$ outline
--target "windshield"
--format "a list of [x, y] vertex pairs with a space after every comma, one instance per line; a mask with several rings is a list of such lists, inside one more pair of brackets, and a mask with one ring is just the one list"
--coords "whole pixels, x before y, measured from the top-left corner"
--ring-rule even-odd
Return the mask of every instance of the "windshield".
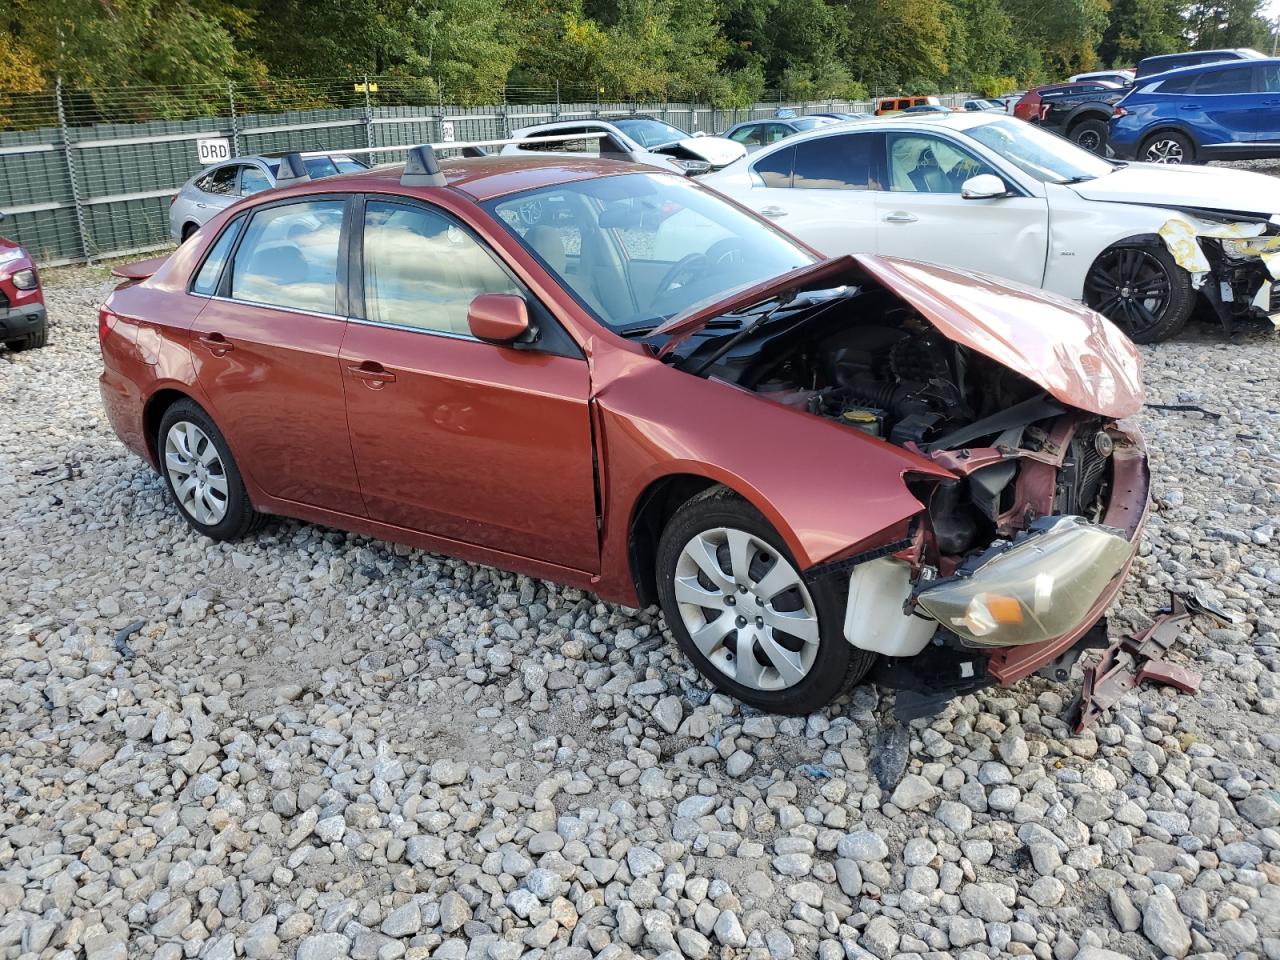
[[637, 143], [646, 148], [663, 145], [679, 140], [688, 138], [688, 134], [671, 125], [652, 118], [638, 118], [634, 119], [623, 119], [613, 122], [616, 127]]
[[713, 194], [678, 176], [640, 173], [592, 179], [529, 191], [491, 201], [484, 206], [535, 256], [580, 303], [608, 327], [623, 334], [646, 333], [674, 315], [818, 260], [790, 238]]
[[796, 118], [790, 122], [796, 131], [805, 131], [837, 122], [833, 118], [827, 117], [811, 117]]
[[965, 131], [966, 135], [987, 147], [1034, 178], [1042, 182], [1064, 183], [1096, 178], [1112, 171], [1113, 165], [1063, 138], [1016, 119], [1007, 119], [974, 126]]

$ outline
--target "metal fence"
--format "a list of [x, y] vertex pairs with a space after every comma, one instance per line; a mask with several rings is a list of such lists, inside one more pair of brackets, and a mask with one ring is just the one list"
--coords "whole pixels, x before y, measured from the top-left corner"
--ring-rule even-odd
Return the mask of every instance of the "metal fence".
[[[699, 103], [643, 102], [591, 99], [578, 90], [508, 88], [500, 102], [481, 106], [450, 105], [429, 82], [416, 84], [377, 78], [285, 81], [270, 85], [71, 91], [60, 88], [40, 93], [0, 95], [0, 210], [7, 215], [0, 232], [24, 245], [41, 265], [49, 266], [162, 249], [170, 244], [168, 217], [169, 202], [185, 182], [203, 167], [196, 152], [198, 140], [225, 138], [231, 157], [290, 150], [312, 151], [505, 138], [513, 129], [540, 122], [645, 113], [692, 132], [716, 133], [742, 120], [768, 118], [781, 108], [801, 113], [870, 111], [872, 102], [836, 100], [789, 102], [779, 97], [741, 109], [722, 109]], [[941, 98], [947, 105], [957, 105], [962, 93]], [[398, 159], [393, 155], [379, 155], [379, 161]]]

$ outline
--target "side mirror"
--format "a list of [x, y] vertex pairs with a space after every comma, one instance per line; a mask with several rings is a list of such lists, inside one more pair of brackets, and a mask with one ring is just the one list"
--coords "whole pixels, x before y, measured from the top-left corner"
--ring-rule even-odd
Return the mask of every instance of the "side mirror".
[[508, 344], [525, 335], [530, 329], [527, 305], [521, 296], [510, 294], [482, 294], [472, 299], [468, 312], [468, 323], [471, 334], [482, 341], [498, 344]]
[[961, 195], [963, 199], [980, 200], [1001, 198], [1009, 195], [1009, 190], [1001, 178], [992, 174], [979, 174], [964, 181], [961, 187]]

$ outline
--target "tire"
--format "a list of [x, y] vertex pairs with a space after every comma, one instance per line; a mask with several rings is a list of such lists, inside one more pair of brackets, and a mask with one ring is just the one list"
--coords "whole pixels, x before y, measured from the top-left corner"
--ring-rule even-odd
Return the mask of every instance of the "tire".
[[1070, 135], [1070, 139], [1082, 148], [1099, 155], [1104, 155], [1108, 136], [1108, 126], [1103, 120], [1091, 118], [1081, 121], [1072, 128]]
[[42, 348], [48, 344], [48, 327], [44, 326], [37, 330], [15, 339], [5, 342], [10, 350], [17, 352], [32, 349]]
[[[1163, 246], [1152, 244], [1117, 244], [1102, 252], [1091, 267], [1085, 281], [1084, 302], [1113, 321], [1136, 343], [1153, 343], [1176, 336], [1184, 327], [1194, 307], [1195, 296], [1189, 275]], [[1141, 291], [1151, 291], [1151, 297], [1138, 297]]]
[[180, 243], [185, 243], [199, 228], [198, 224], [189, 222], [183, 226], [181, 233], [181, 238]]
[[[656, 567], [659, 598], [667, 625], [687, 657], [714, 687], [756, 708], [779, 714], [804, 714], [819, 709], [862, 679], [875, 661], [875, 654], [855, 648], [843, 637], [844, 595], [835, 582], [806, 580], [775, 530], [751, 505], [723, 487], [717, 487], [686, 502], [667, 523], [658, 543]], [[774, 627], [787, 614], [797, 626], [795, 635]], [[746, 576], [735, 578], [733, 557], [738, 557]], [[695, 601], [703, 599], [713, 605], [704, 608]], [[750, 661], [738, 654], [749, 648]], [[756, 593], [761, 583], [770, 594]]]
[[[214, 422], [199, 405], [187, 398], [176, 402], [165, 411], [157, 431], [156, 448], [161, 471], [173, 501], [186, 521], [197, 531], [214, 540], [233, 540], [242, 537], [259, 525], [263, 518], [252, 506], [226, 440]], [[195, 477], [195, 486], [179, 491], [179, 484], [186, 477]]]
[[1174, 131], [1162, 131], [1151, 136], [1143, 141], [1138, 151], [1136, 159], [1145, 162], [1175, 165], [1195, 162], [1196, 150], [1194, 142], [1187, 135]]

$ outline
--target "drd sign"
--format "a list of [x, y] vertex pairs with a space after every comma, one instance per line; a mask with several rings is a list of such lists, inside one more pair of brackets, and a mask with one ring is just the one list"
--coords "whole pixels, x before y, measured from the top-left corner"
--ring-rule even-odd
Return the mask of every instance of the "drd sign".
[[231, 155], [228, 138], [210, 138], [208, 139], [199, 139], [197, 142], [199, 163], [208, 164], [219, 162], [230, 158]]

